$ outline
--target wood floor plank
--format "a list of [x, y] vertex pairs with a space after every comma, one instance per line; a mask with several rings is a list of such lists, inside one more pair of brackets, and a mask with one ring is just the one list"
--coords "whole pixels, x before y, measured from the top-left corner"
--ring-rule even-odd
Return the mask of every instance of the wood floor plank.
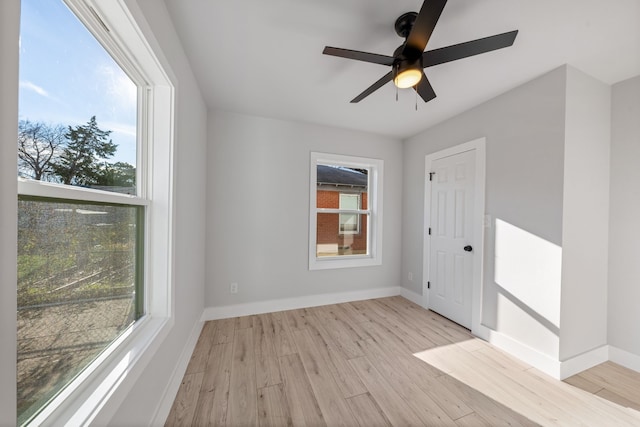
[[[546, 425], [561, 425], [554, 414], [554, 403], [537, 394], [522, 384], [511, 375], [507, 375], [494, 369], [484, 366], [470, 354], [456, 346], [448, 346], [429, 350], [418, 355], [421, 359], [433, 364], [440, 369], [445, 370], [452, 376], [500, 402], [508, 401], [511, 408], [518, 412], [535, 412], [533, 421]], [[568, 418], [575, 426], [581, 423], [568, 413]]]
[[[398, 386], [411, 393], [416, 387], [427, 396], [425, 397], [415, 391], [415, 395], [421, 397], [421, 406], [425, 407], [431, 412], [439, 415], [442, 410], [450, 420], [454, 420], [470, 414], [474, 411], [446, 387], [436, 381], [434, 377], [417, 365], [425, 365], [416, 358], [411, 358], [416, 362], [409, 369], [397, 369], [403, 357], [399, 357], [388, 351], [373, 340], [367, 340], [362, 342], [367, 357], [386, 378], [396, 378], [400, 380]], [[437, 408], [430, 408], [432, 402]], [[410, 388], [405, 385], [411, 383]]]
[[369, 392], [348, 398], [347, 401], [360, 427], [383, 427], [392, 425], [382, 410], [372, 397]]
[[580, 374], [578, 374], [571, 377], [565, 379], [564, 382], [586, 391], [590, 393], [595, 394], [604, 389], [604, 386], [601, 384], [593, 382], [585, 378]]
[[196, 404], [205, 372], [198, 372], [193, 374], [186, 374], [183, 379], [165, 424], [165, 426], [188, 426], [192, 425], [196, 409]]
[[359, 323], [370, 320], [366, 316], [351, 303], [340, 304], [341, 307], [347, 314], [355, 323]]
[[253, 339], [253, 334], [251, 329], [241, 329], [235, 332], [233, 343], [233, 349], [232, 366], [230, 379], [228, 413], [228, 424], [233, 425], [257, 425], [257, 395], [255, 361]]
[[397, 314], [388, 306], [378, 302], [372, 303], [377, 305], [376, 309], [381, 313], [385, 313], [384, 320], [387, 325], [390, 325], [395, 334], [412, 343], [411, 351], [420, 351], [435, 347], [438, 345], [445, 345], [452, 342], [448, 340], [444, 342], [439, 341], [439, 336], [426, 327], [422, 328], [410, 321]]
[[606, 362], [581, 373], [582, 377], [588, 380], [602, 384], [604, 388], [618, 395], [634, 402], [640, 405], [640, 393], [637, 391], [640, 386], [640, 373], [624, 368], [612, 362]]
[[[384, 377], [399, 396], [411, 407], [413, 411], [426, 425], [451, 426], [455, 425], [452, 418], [421, 388], [417, 384], [409, 374], [397, 369], [392, 360], [387, 359], [384, 352], [371, 340], [365, 340], [363, 342], [367, 359], [376, 370]], [[451, 402], [450, 408], [456, 418], [466, 415], [472, 412], [467, 406], [455, 408], [454, 402]]]
[[379, 303], [395, 307], [397, 308], [396, 312], [417, 323], [421, 323], [437, 332], [452, 342], [464, 341], [473, 337], [467, 329], [457, 324], [452, 322], [440, 315], [432, 311], [424, 309], [416, 304], [401, 297], [390, 297], [378, 300]]
[[306, 329], [308, 325], [307, 316], [311, 315], [308, 309], [304, 308], [302, 309], [298, 309], [286, 311], [283, 312], [291, 332], [298, 330]]
[[625, 397], [619, 395], [605, 388], [594, 394], [596, 395], [621, 406], [633, 409], [640, 412], [640, 404]]
[[213, 344], [220, 344], [228, 342], [232, 342], [234, 339], [235, 323], [236, 323], [234, 318], [216, 320], [216, 329], [215, 336], [213, 340]]
[[532, 368], [528, 371], [524, 373], [515, 375], [516, 379], [526, 374], [527, 387], [537, 393], [542, 394], [559, 406], [559, 410], [572, 413], [575, 418], [582, 420], [584, 424], [588, 425], [595, 422], [603, 425], [613, 418], [616, 418], [616, 424], [620, 426], [636, 426], [640, 425], [640, 412], [629, 410], [624, 411], [616, 417], [615, 414], [618, 413], [619, 406], [611, 401], [603, 399], [599, 399], [593, 400], [592, 395], [569, 385], [563, 382], [559, 382], [545, 374]]
[[288, 406], [283, 383], [259, 389], [258, 394], [258, 419], [260, 427], [270, 427], [293, 426], [293, 421]]
[[486, 365], [502, 371], [524, 371], [531, 368], [531, 366], [507, 354], [501, 350], [493, 347], [488, 347], [478, 350], [471, 351], [470, 354], [483, 361]]
[[453, 334], [448, 331], [441, 329], [441, 326], [434, 322], [434, 316], [441, 317], [434, 313], [423, 309], [415, 304], [400, 297], [390, 297], [379, 299], [374, 301], [380, 312], [385, 313], [386, 318], [399, 326], [404, 325], [410, 332], [419, 334], [425, 342], [422, 345], [424, 349], [433, 347], [436, 345], [446, 345], [473, 338], [467, 331], [456, 325]]
[[336, 345], [337, 349], [343, 353], [345, 358], [348, 359], [364, 356], [356, 343], [358, 340], [353, 338], [359, 335], [352, 333], [352, 329], [347, 329], [343, 323], [333, 319], [331, 315], [327, 315], [328, 312], [322, 307], [316, 307], [311, 310], [313, 312], [313, 316], [308, 317], [309, 324], [319, 326], [321, 325], [325, 331], [329, 334]]
[[360, 324], [376, 341], [381, 342], [387, 340], [393, 343], [393, 348], [397, 351], [403, 354], [412, 353], [422, 350], [422, 345], [416, 341], [411, 336], [395, 327], [387, 324], [384, 319], [379, 319], [366, 322]]
[[216, 321], [206, 321], [204, 324], [195, 348], [193, 352], [186, 370], [186, 374], [190, 374], [204, 371], [214, 339], [215, 334], [217, 327]]
[[336, 381], [332, 373], [333, 369], [331, 361], [324, 358], [323, 354], [315, 344], [308, 330], [292, 332], [297, 346], [299, 355], [319, 406], [328, 425], [333, 426], [352, 426], [357, 423], [347, 403], [344, 399]]
[[389, 421], [396, 426], [422, 426], [424, 423], [398, 394], [394, 392], [391, 386], [381, 373], [375, 369], [375, 368], [365, 356], [360, 358], [352, 359], [349, 362], [361, 379]]
[[232, 365], [233, 343], [224, 343], [213, 346], [208, 358], [200, 392], [197, 398], [196, 410], [193, 424], [200, 426], [210, 425], [211, 426], [220, 426], [225, 425], [227, 416], [228, 401], [230, 382], [230, 376]]
[[274, 345], [277, 355], [281, 356], [294, 353], [297, 351], [291, 335], [291, 331], [284, 315], [282, 312], [271, 313], [274, 327]]
[[342, 304], [334, 304], [316, 308], [316, 314], [319, 319], [324, 320], [333, 325], [333, 327], [343, 330], [345, 334], [349, 337], [351, 341], [358, 341], [370, 338], [366, 331], [359, 327], [359, 324], [350, 317], [347, 312], [340, 308]]
[[486, 395], [448, 375], [444, 375], [435, 379], [436, 381], [451, 390], [455, 390], [456, 395], [468, 405], [478, 415], [492, 426], [529, 427], [539, 426], [538, 424], [530, 420], [507, 407], [486, 396]]
[[496, 426], [489, 423], [476, 413], [475, 412], [455, 420], [456, 425], [460, 427], [494, 427]]
[[317, 324], [309, 326], [308, 330], [317, 350], [326, 360], [331, 361], [328, 365], [338, 385], [342, 392], [342, 397], [349, 397], [365, 393], [366, 389], [342, 352], [338, 349], [337, 345], [322, 325]]
[[235, 329], [242, 329], [249, 328], [253, 326], [253, 315], [237, 317], [235, 317]]
[[474, 337], [467, 330], [456, 324], [429, 310], [425, 310], [421, 307], [401, 297], [392, 297], [379, 300], [376, 302], [386, 307], [403, 320], [406, 324], [415, 329], [419, 330], [432, 341], [438, 345], [445, 345], [469, 340]]
[[274, 346], [275, 342], [275, 327], [271, 314], [260, 314], [253, 317], [253, 342], [255, 350], [256, 374], [256, 381], [258, 388], [261, 388], [281, 383], [281, 377], [278, 356]]
[[640, 426], [640, 374], [610, 362], [592, 368], [563, 382], [554, 379], [469, 334], [467, 330], [401, 297], [377, 299], [206, 322], [165, 425], [303, 425], [376, 425], [536, 426]]
[[286, 399], [294, 426], [325, 426], [326, 423], [310, 384], [299, 355], [296, 353], [279, 357]]

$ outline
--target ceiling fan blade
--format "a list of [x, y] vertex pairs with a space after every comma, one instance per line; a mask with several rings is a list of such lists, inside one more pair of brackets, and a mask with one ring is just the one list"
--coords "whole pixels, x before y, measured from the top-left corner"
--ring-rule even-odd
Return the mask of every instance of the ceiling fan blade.
[[357, 97], [350, 101], [352, 103], [357, 103], [377, 90], [393, 79], [393, 73], [389, 72], [381, 78], [360, 94]]
[[424, 101], [427, 102], [435, 98], [436, 96], [435, 92], [427, 78], [424, 72], [420, 81], [414, 88]]
[[448, 0], [425, 0], [409, 34], [403, 51], [404, 56], [415, 57], [423, 52], [428, 42], [440, 16]]
[[323, 51], [323, 54], [346, 58], [356, 60], [384, 65], [393, 65], [394, 57], [383, 55], [346, 49], [339, 48], [326, 46]]
[[513, 43], [518, 33], [518, 29], [513, 31], [504, 33], [475, 40], [445, 47], [424, 52], [422, 56], [423, 67], [428, 67], [472, 56], [511, 46]]

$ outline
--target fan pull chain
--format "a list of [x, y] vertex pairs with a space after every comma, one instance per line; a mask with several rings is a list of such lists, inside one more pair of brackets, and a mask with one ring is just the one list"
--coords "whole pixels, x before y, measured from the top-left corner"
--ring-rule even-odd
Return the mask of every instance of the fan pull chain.
[[414, 86], [415, 96], [415, 111], [419, 110], [417, 109], [418, 103], [418, 95], [417, 86], [418, 85]]

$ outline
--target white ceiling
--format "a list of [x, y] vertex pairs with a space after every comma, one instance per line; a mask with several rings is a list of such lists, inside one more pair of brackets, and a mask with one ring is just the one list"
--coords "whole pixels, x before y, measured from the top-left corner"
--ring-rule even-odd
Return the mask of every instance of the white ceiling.
[[395, 19], [403, 13], [420, 9], [422, 0], [165, 0], [208, 107], [256, 115], [308, 122], [367, 131], [402, 138], [410, 136], [559, 66], [568, 63], [608, 84], [612, 84], [640, 74], [640, 0], [449, 0], [427, 46], [428, 50], [516, 29], [520, 31], [512, 47], [425, 69], [438, 97], [426, 104], [419, 98], [417, 112], [415, 92], [410, 89], [400, 90], [399, 101], [395, 101], [395, 87], [391, 82], [356, 105], [349, 101], [389, 71], [389, 67], [322, 55], [325, 45], [390, 55], [403, 41], [393, 30]]

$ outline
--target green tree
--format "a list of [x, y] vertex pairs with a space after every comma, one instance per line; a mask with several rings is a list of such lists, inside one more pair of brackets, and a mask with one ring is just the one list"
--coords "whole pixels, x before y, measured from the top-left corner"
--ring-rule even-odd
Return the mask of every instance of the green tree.
[[28, 120], [20, 120], [18, 126], [18, 167], [19, 175], [23, 177], [28, 177], [38, 180], [47, 180], [51, 178], [53, 171], [52, 166], [56, 158], [60, 153], [60, 148], [63, 144], [65, 140], [65, 128], [61, 125], [51, 125], [41, 122], [32, 122]]
[[136, 179], [136, 170], [134, 166], [125, 162], [117, 162], [112, 164], [105, 162], [101, 167], [97, 176], [96, 179], [95, 185], [102, 186], [134, 187]]
[[65, 136], [68, 142], [60, 155], [53, 164], [53, 171], [59, 177], [61, 182], [65, 184], [82, 185], [90, 185], [95, 184], [100, 174], [101, 161], [113, 156], [118, 146], [109, 139], [111, 132], [99, 129], [95, 115], [89, 120], [86, 125], [70, 126]]

